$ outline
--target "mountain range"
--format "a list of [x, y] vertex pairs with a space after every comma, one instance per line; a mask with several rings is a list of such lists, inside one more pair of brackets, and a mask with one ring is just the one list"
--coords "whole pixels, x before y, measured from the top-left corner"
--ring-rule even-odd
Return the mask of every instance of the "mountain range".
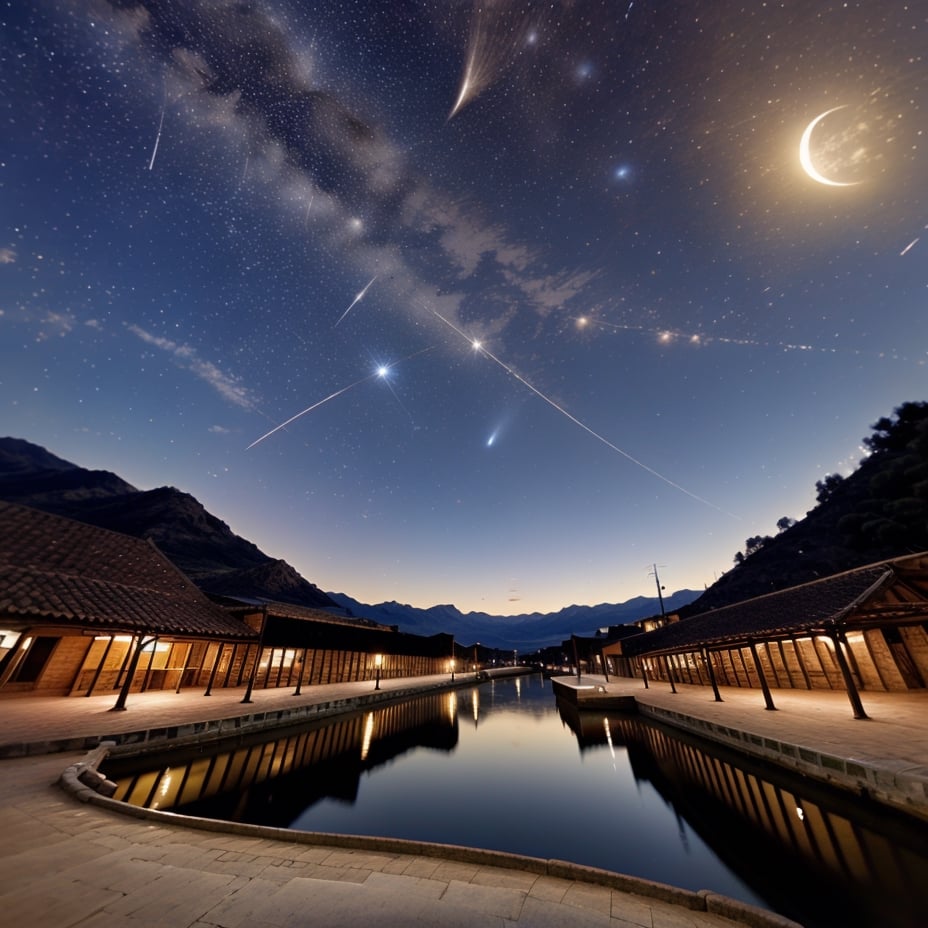
[[[161, 551], [207, 594], [264, 599], [329, 610], [398, 627], [402, 631], [422, 635], [449, 633], [463, 645], [478, 642], [487, 648], [524, 652], [559, 643], [572, 634], [592, 635], [601, 627], [632, 622], [659, 612], [658, 597], [637, 597], [624, 603], [589, 606], [571, 606], [551, 614], [536, 613], [506, 617], [477, 613], [464, 614], [451, 604], [423, 609], [394, 602], [367, 605], [343, 593], [326, 593], [306, 580], [287, 561], [271, 558], [252, 543], [234, 533], [225, 522], [208, 512], [193, 496], [171, 486], [141, 491], [110, 471], [85, 469], [25, 440], [0, 437], [0, 499], [29, 506], [133, 536], [151, 539]], [[665, 609], [674, 610], [698, 597], [697, 591], [683, 590], [664, 597]]]
[[566, 607], [558, 612], [505, 617], [461, 612], [451, 604], [422, 609], [394, 602], [366, 605], [343, 593], [325, 593], [282, 560], [270, 558], [208, 511], [192, 496], [170, 486], [142, 492], [109, 471], [85, 470], [24, 439], [0, 438], [0, 499], [27, 505], [154, 541], [162, 552], [207, 593], [274, 600], [330, 610], [399, 627], [403, 631], [424, 635], [448, 632], [463, 646], [477, 642], [486, 647], [525, 652], [560, 643], [572, 634], [590, 636], [603, 627], [629, 623], [658, 614], [661, 607], [684, 620], [699, 613], [885, 559], [928, 550], [928, 402], [907, 402], [873, 425], [873, 433], [861, 439], [866, 453], [854, 472], [845, 477], [832, 473], [816, 483], [817, 505], [800, 519], [781, 517], [775, 534], [746, 538], [744, 551], [733, 552], [734, 566], [704, 591], [682, 590], [662, 597], [637, 597], [624, 603]]

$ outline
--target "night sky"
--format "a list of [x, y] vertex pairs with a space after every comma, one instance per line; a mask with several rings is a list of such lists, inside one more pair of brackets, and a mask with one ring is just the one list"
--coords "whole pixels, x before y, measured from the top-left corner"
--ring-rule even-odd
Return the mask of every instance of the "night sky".
[[701, 589], [729, 569], [746, 540], [814, 507], [816, 480], [856, 468], [873, 423], [907, 401], [924, 400], [928, 343], [927, 5], [919, 0], [681, 2], [376, 0], [233, 2], [226, 0], [4, 0], [0, 5], [0, 434], [27, 439], [81, 466], [112, 470], [141, 490], [172, 484], [319, 587], [371, 603], [394, 600], [422, 607], [445, 603], [502, 616], [655, 594], [654, 564], [666, 589]]

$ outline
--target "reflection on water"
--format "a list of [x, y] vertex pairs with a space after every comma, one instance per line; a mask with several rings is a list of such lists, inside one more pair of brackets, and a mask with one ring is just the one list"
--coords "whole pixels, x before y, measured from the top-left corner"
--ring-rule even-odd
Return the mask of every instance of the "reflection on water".
[[650, 724], [635, 716], [604, 717], [602, 713], [578, 713], [574, 707], [558, 701], [559, 710], [583, 750], [606, 746], [611, 753], [624, 748], [636, 778], [650, 782], [672, 803], [678, 815], [693, 826], [721, 859], [738, 872], [749, 873], [752, 886], [781, 912], [810, 925], [923, 926], [928, 922], [928, 845], [925, 825], [874, 803], [796, 776], [672, 729]]
[[535, 676], [493, 681], [465, 689], [424, 696], [356, 715], [229, 743], [156, 758], [110, 758], [103, 770], [118, 783], [117, 798], [139, 805], [216, 818], [308, 830], [379, 835], [484, 847], [587, 864], [693, 889], [708, 889], [770, 908], [814, 928], [827, 926], [909, 928], [923, 925], [928, 905], [928, 856], [923, 825], [869, 803], [823, 787], [633, 716], [581, 712], [555, 699], [546, 680]]
[[356, 801], [361, 774], [389, 762], [399, 755], [418, 747], [452, 751], [457, 741], [457, 691], [420, 698], [360, 714], [280, 732], [252, 736], [233, 747], [216, 746], [216, 750], [187, 749], [170, 756], [164, 764], [152, 770], [153, 757], [142, 761], [144, 769], [136, 769], [140, 762], [112, 757], [104, 769], [117, 779], [116, 798], [135, 805], [220, 819], [287, 827], [304, 808], [328, 797], [351, 802]]

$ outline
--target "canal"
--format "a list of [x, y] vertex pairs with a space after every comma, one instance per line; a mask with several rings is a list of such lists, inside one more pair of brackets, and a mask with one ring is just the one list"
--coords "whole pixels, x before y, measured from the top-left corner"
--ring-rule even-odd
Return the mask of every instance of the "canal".
[[811, 928], [841, 925], [847, 928], [912, 928], [923, 925], [928, 906], [928, 844], [923, 823], [633, 715], [582, 711], [556, 700], [548, 680], [532, 675], [501, 679], [388, 704], [374, 710], [157, 757], [109, 757], [101, 770], [119, 785], [116, 797], [134, 804], [187, 814], [309, 831], [373, 835], [478, 847], [576, 862], [695, 890], [706, 889], [776, 911]]

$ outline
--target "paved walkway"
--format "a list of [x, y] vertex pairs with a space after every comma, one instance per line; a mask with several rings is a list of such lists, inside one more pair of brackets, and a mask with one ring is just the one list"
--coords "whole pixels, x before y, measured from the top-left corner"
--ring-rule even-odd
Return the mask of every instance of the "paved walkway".
[[[587, 928], [727, 928], [794, 924], [771, 913], [708, 893], [694, 893], [568, 864], [459, 848], [445, 848], [374, 839], [327, 843], [317, 835], [304, 840], [280, 830], [209, 822], [193, 828], [172, 815], [139, 810], [127, 816], [97, 794], [70, 795], [58, 784], [66, 767], [72, 783], [89, 746], [108, 737], [137, 740], [169, 732], [187, 736], [237, 717], [257, 725], [340, 711], [414, 691], [449, 685], [447, 676], [383, 681], [379, 691], [370, 683], [305, 688], [299, 697], [288, 691], [255, 691], [252, 704], [242, 705], [243, 691], [132, 694], [125, 711], [110, 712], [116, 696], [0, 700], [0, 854], [4, 874], [0, 894], [4, 922], [39, 928], [182, 928], [318, 926], [523, 926]], [[757, 743], [797, 744], [807, 750], [864, 763], [895, 775], [903, 769], [913, 776], [928, 771], [928, 694], [862, 694], [870, 720], [855, 720], [844, 694], [773, 691], [778, 711], [766, 711], [758, 691], [723, 689], [720, 704], [706, 688], [678, 685], [674, 695], [667, 685], [583, 679], [582, 685], [600, 685], [608, 692], [632, 692], [645, 710], [673, 715], [732, 734], [749, 733]]]

